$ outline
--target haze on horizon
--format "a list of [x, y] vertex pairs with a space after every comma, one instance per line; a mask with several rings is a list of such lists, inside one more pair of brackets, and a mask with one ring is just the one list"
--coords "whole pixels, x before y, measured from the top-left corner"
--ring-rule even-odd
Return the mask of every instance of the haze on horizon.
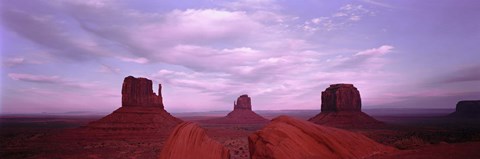
[[333, 1], [244, 0], [236, 1], [203, 0], [178, 2], [174, 1], [130, 1], [90, 0], [10, 1], [2, 0], [0, 5], [1, 19], [0, 31], [1, 65], [1, 104], [0, 113], [52, 113], [76, 111], [109, 112], [121, 106], [121, 87], [123, 78], [129, 75], [148, 78], [162, 84], [165, 107], [169, 112], [179, 112], [231, 110], [235, 99], [242, 94], [248, 94], [252, 99], [253, 110], [301, 109], [320, 109], [321, 92], [332, 83], [352, 83], [360, 90], [363, 108], [454, 108], [457, 100], [480, 99], [480, 0], [428, 0], [424, 1], [406, 0], [383, 1], [379, 0]]

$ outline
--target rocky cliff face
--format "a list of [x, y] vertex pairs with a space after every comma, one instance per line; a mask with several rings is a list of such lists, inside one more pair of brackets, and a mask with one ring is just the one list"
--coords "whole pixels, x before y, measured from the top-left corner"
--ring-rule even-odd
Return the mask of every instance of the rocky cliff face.
[[464, 118], [480, 118], [480, 100], [465, 100], [463, 101], [459, 101], [456, 106], [456, 111], [449, 116]]
[[360, 134], [334, 128], [319, 125], [286, 116], [281, 116], [272, 120], [267, 126], [251, 135], [248, 138], [251, 159], [263, 159], [267, 158], [284, 159], [329, 158], [367, 158], [374, 155], [395, 151], [395, 149], [375, 142], [367, 137]]
[[339, 127], [363, 127], [378, 126], [382, 124], [382, 123], [361, 111], [361, 102], [360, 93], [357, 88], [352, 85], [354, 84], [332, 84], [326, 90], [322, 92], [321, 112], [308, 120], [318, 124]]
[[189, 122], [185, 122], [180, 124], [175, 128], [166, 142], [163, 149], [160, 154], [160, 159], [229, 159], [230, 155], [229, 150], [222, 145], [216, 141], [207, 136], [205, 130], [201, 128], [196, 124]]
[[161, 93], [161, 89], [162, 87], [160, 83], [158, 93], [160, 94], [156, 95], [153, 91], [152, 86], [152, 81], [148, 79], [144, 78], [136, 78], [132, 76], [127, 76], [124, 80], [122, 88], [122, 106], [125, 107], [159, 107], [163, 108], [164, 107]]
[[248, 95], [244, 94], [237, 98], [236, 104], [234, 101], [234, 110], [252, 110], [251, 99]]
[[324, 112], [350, 111], [355, 111], [360, 112], [361, 110], [361, 101], [360, 94], [356, 87], [353, 86], [353, 84], [332, 84], [326, 90], [322, 92], [322, 100], [321, 111]]

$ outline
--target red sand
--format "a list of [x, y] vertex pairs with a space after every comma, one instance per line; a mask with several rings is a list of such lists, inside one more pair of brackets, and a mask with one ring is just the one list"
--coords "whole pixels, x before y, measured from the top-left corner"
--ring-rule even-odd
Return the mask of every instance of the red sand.
[[[158, 129], [151, 129], [147, 131], [129, 130], [113, 130], [105, 131], [101, 129], [74, 128], [98, 119], [98, 117], [35, 117], [0, 117], [0, 158], [4, 159], [13, 158], [148, 158], [157, 158], [172, 130]], [[406, 149], [384, 156], [374, 156], [374, 158], [479, 158], [480, 136], [480, 125], [478, 121], [466, 123], [446, 118], [427, 116], [418, 117], [410, 116], [377, 116], [377, 119], [385, 122], [387, 126], [380, 128], [373, 127], [369, 128], [344, 128], [350, 131], [359, 132], [380, 143]], [[230, 150], [230, 154], [233, 159], [249, 159], [249, 154], [247, 137], [256, 131], [261, 129], [266, 125], [260, 124], [200, 124], [210, 138], [217, 141]], [[301, 119], [306, 119], [317, 112], [313, 111], [310, 113], [305, 113]], [[195, 117], [187, 117], [181, 119], [198, 119]], [[200, 114], [204, 119], [209, 116]], [[292, 115], [301, 117], [298, 113]], [[289, 112], [281, 112], [284, 114]]]

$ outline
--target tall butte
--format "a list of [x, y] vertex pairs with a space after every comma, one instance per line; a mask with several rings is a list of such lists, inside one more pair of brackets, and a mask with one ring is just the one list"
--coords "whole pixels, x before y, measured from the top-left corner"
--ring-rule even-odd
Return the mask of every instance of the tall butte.
[[158, 155], [163, 147], [164, 143], [176, 126], [183, 122], [169, 114], [164, 108], [163, 99], [161, 93], [161, 86], [160, 84], [158, 95], [153, 92], [151, 80], [144, 78], [137, 78], [129, 76], [124, 79], [121, 92], [122, 96], [122, 103], [121, 107], [106, 116], [83, 127], [67, 130], [50, 139], [53, 140], [46, 142], [46, 145], [65, 149], [64, 151], [59, 151], [54, 153], [50, 153], [46, 156], [34, 157], [37, 158], [93, 158], [123, 158], [158, 158]]
[[357, 88], [352, 85], [354, 84], [332, 84], [326, 90], [322, 92], [321, 111], [322, 112], [309, 119], [309, 121], [319, 124], [340, 127], [355, 127], [372, 126], [376, 126], [382, 124], [381, 122], [375, 119], [361, 111], [361, 102], [360, 93]]
[[164, 108], [162, 96], [161, 91], [162, 87], [160, 83], [158, 91], [160, 93], [157, 95], [153, 92], [152, 85], [152, 81], [148, 79], [144, 78], [136, 78], [132, 76], [127, 76], [124, 80], [122, 88], [122, 107], [157, 107]]
[[147, 129], [168, 128], [172, 128], [181, 122], [183, 122], [179, 119], [174, 117], [165, 110], [161, 91], [162, 87], [159, 83], [158, 95], [153, 92], [152, 85], [152, 80], [140, 77], [136, 78], [132, 76], [129, 76], [124, 79], [122, 89], [122, 106], [110, 114], [97, 121], [91, 122], [87, 127], [94, 129], [103, 129], [120, 130], [124, 129], [133, 130], [139, 129], [140, 130]]
[[254, 112], [252, 109], [251, 98], [246, 94], [239, 96], [236, 101], [236, 103], [234, 100], [234, 109], [224, 117], [207, 120], [205, 122], [209, 123], [230, 124], [263, 124], [268, 122], [270, 120], [268, 120]]

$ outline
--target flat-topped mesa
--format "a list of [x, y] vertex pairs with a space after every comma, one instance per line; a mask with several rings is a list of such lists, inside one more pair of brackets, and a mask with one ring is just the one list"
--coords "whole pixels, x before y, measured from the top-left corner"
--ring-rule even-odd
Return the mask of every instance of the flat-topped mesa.
[[459, 101], [456, 106], [456, 111], [450, 115], [452, 116], [464, 118], [480, 118], [480, 100], [462, 100], [464, 101]]
[[459, 101], [456, 106], [456, 112], [469, 113], [480, 113], [480, 100], [465, 100], [463, 101]]
[[351, 84], [331, 84], [326, 90], [322, 92], [321, 112], [308, 120], [317, 124], [338, 127], [346, 128], [359, 127], [376, 127], [384, 124], [365, 113], [361, 111], [361, 102], [359, 90]]
[[159, 88], [158, 93], [160, 95], [156, 95], [153, 91], [152, 86], [152, 80], [147, 79], [142, 77], [136, 78], [132, 76], [127, 76], [124, 80], [122, 88], [122, 107], [157, 107], [164, 108], [162, 96], [161, 91], [161, 84], [159, 84]]
[[332, 84], [326, 90], [322, 92], [322, 96], [321, 111], [324, 112], [328, 112], [349, 111], [360, 112], [361, 110], [361, 101], [360, 94], [357, 88], [352, 85], [354, 84]]
[[244, 94], [237, 98], [236, 104], [234, 101], [234, 110], [240, 110], [238, 109], [248, 110], [252, 110], [251, 99], [247, 94]]

